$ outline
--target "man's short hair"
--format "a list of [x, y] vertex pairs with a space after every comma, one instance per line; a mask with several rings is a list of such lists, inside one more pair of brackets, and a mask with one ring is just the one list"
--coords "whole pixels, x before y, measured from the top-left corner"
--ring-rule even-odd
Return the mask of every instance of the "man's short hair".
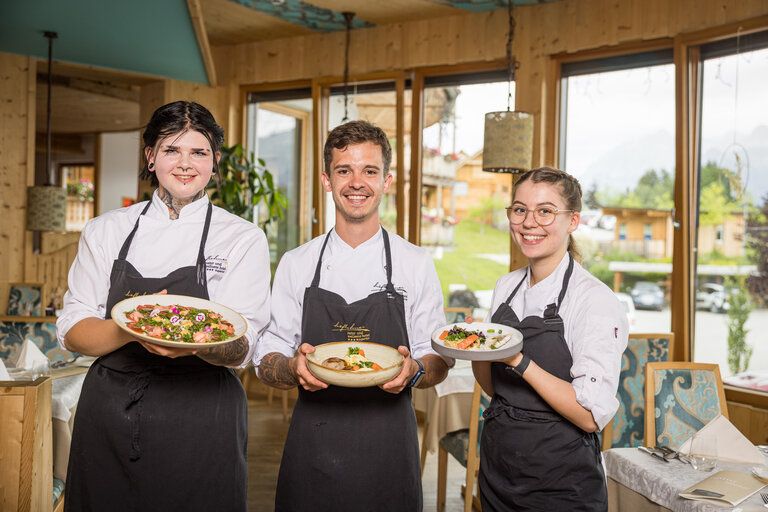
[[389, 172], [392, 155], [392, 150], [388, 139], [384, 131], [380, 128], [366, 121], [358, 120], [345, 123], [334, 128], [329, 134], [325, 143], [324, 150], [324, 172], [329, 176], [333, 149], [344, 150], [350, 145], [354, 145], [367, 142], [371, 142], [381, 147], [382, 157], [384, 167], [383, 171], [385, 175]]

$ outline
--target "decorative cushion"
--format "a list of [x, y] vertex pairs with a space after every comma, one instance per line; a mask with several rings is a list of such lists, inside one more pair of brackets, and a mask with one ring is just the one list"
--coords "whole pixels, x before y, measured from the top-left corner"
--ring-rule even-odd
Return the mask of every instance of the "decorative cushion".
[[59, 479], [54, 477], [53, 480], [53, 503], [55, 504], [58, 500], [63, 492], [65, 487], [65, 482]]
[[48, 358], [52, 362], [58, 360], [69, 360], [77, 355], [60, 347], [56, 338], [55, 322], [18, 322], [0, 321], [0, 358], [5, 359], [15, 353], [26, 339], [31, 339]]
[[718, 393], [717, 380], [714, 372], [707, 370], [668, 369], [655, 371], [655, 405], [654, 409], [656, 432], [654, 444], [663, 445], [676, 449], [690, 436], [719, 414], [721, 414], [721, 405]]
[[469, 439], [469, 429], [463, 429], [457, 431], [451, 432], [443, 436], [439, 441], [439, 445], [456, 459], [462, 466], [466, 467], [467, 463]]
[[26, 316], [42, 316], [41, 291], [41, 286], [37, 285], [11, 285], [10, 289], [8, 306], [7, 311], [7, 315]]
[[669, 348], [670, 340], [666, 338], [629, 338], [627, 347], [622, 356], [622, 366], [617, 394], [619, 405], [617, 412], [612, 421], [612, 430], [611, 447], [637, 447], [642, 445], [644, 440], [645, 374], [646, 362], [665, 362], [669, 360]]

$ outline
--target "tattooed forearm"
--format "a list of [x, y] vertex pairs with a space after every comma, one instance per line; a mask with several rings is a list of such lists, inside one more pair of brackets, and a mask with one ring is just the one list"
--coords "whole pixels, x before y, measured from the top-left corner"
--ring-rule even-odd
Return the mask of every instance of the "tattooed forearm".
[[158, 195], [163, 202], [168, 206], [170, 219], [174, 220], [178, 219], [181, 209], [188, 204], [200, 198], [205, 194], [204, 190], [199, 191], [195, 196], [189, 199], [176, 199], [167, 191], [161, 186], [158, 189]]
[[290, 359], [284, 355], [276, 352], [272, 352], [263, 357], [259, 366], [258, 373], [259, 379], [266, 384], [281, 389], [289, 389], [298, 385], [298, 381], [294, 374], [290, 368]]
[[238, 366], [242, 363], [248, 352], [248, 343], [246, 337], [242, 337], [229, 343], [219, 346], [209, 348], [198, 352], [197, 356], [209, 363], [220, 366], [229, 366], [233, 367]]

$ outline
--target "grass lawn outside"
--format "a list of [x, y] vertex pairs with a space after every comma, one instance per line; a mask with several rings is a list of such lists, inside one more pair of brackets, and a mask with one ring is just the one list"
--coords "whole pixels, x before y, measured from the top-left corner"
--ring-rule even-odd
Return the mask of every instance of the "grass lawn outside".
[[509, 271], [507, 266], [476, 255], [481, 254], [509, 254], [510, 236], [507, 231], [502, 231], [481, 223], [465, 220], [454, 226], [454, 246], [445, 248], [442, 258], [433, 260], [440, 280], [446, 306], [448, 304], [449, 284], [465, 284], [469, 290], [493, 290], [497, 280]]

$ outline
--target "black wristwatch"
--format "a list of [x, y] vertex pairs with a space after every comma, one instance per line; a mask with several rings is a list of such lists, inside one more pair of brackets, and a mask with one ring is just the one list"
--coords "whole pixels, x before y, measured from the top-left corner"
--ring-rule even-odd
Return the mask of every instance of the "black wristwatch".
[[506, 367], [506, 371], [513, 372], [522, 378], [524, 373], [528, 366], [531, 361], [527, 355], [523, 354], [523, 356], [519, 363], [515, 366], [510, 366], [512, 365]]
[[417, 359], [413, 359], [418, 365], [419, 369], [412, 379], [408, 385], [408, 387], [416, 387], [422, 380], [425, 374], [423, 366], [421, 362]]

